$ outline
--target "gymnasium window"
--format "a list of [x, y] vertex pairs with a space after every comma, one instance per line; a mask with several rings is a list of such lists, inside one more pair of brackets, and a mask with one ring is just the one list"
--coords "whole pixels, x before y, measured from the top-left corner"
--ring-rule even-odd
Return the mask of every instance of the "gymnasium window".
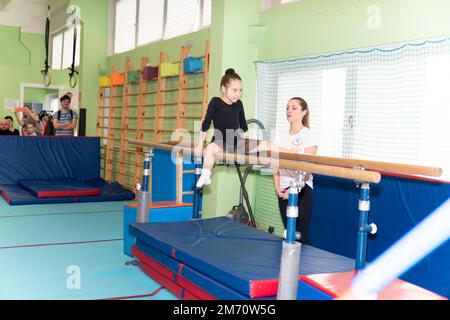
[[115, 53], [118, 53], [128, 51], [134, 49], [136, 40], [136, 12], [137, 5], [136, 0], [121, 0], [116, 2], [115, 11], [115, 36], [114, 49]]
[[450, 39], [445, 39], [404, 44], [297, 58], [284, 61], [257, 63], [257, 103], [256, 116], [269, 128], [274, 128], [270, 133], [273, 140], [279, 132], [287, 131], [288, 126], [285, 116], [285, 106], [289, 98], [300, 95], [309, 103], [311, 113], [310, 124], [319, 141], [319, 155], [441, 167], [444, 171], [442, 179], [450, 181], [450, 144], [446, 140], [450, 135], [450, 109], [447, 104], [450, 99]]
[[[65, 69], [71, 67], [73, 58], [73, 39], [74, 33], [73, 28], [68, 29], [66, 27], [64, 30], [54, 34], [52, 37], [52, 42], [51, 51], [52, 55], [51, 64], [52, 69], [60, 70]], [[80, 43], [81, 27], [77, 25], [77, 38], [75, 60], [75, 66], [79, 66], [80, 62]]]
[[141, 45], [162, 39], [163, 32], [164, 14], [164, 10], [165, 0], [154, 0], [152, 1], [140, 1], [139, 11], [138, 32], [138, 45]]
[[154, 0], [150, 1], [144, 0], [114, 0], [115, 15], [114, 28], [114, 53], [119, 53], [135, 49], [136, 47], [157, 41], [173, 38], [181, 35], [188, 34], [210, 26], [211, 20], [211, 0]]
[[303, 1], [301, 0], [261, 0], [261, 6], [260, 4], [261, 11], [265, 11], [273, 9], [283, 5], [295, 2]]

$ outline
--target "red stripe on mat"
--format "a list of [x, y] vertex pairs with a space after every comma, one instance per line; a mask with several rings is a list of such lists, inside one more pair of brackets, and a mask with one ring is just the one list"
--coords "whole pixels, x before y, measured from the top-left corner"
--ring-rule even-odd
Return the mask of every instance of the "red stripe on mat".
[[71, 245], [82, 244], [97, 243], [110, 242], [119, 241], [123, 241], [123, 238], [119, 239], [115, 239], [99, 240], [88, 241], [70, 242], [53, 243], [37, 244], [24, 245], [10, 246], [6, 246], [0, 247], [0, 250], [7, 249], [24, 248], [37, 247], [52, 246]]
[[97, 299], [100, 300], [124, 300], [140, 298], [152, 297], [157, 295], [161, 290], [166, 289], [162, 286], [161, 286], [153, 292], [149, 294], [139, 295], [130, 296], [116, 297], [111, 298]]
[[2, 196], [9, 205], [11, 205], [11, 201], [6, 192], [2, 190]]
[[91, 196], [99, 196], [100, 194], [100, 189], [96, 188], [98, 189], [77, 190], [63, 190], [43, 191], [37, 192], [37, 197], [40, 198], [55, 198], [70, 197]]
[[434, 178], [435, 177], [431, 177], [431, 178], [418, 175], [404, 174], [395, 173], [391, 172], [379, 171], [378, 172], [383, 175], [397, 177], [406, 179], [422, 181], [438, 183], [445, 184], [450, 184], [450, 181], [438, 179], [438, 177]]
[[168, 290], [173, 294], [179, 298], [182, 299], [199, 300], [199, 298], [192, 294], [188, 292], [183, 288], [179, 285], [175, 283], [171, 280], [165, 277], [151, 267], [141, 262], [140, 268], [150, 277]]
[[[217, 298], [212, 295], [205, 290], [199, 287], [194, 283], [189, 280], [185, 279], [181, 274], [176, 274], [165, 266], [148, 255], [140, 250], [136, 246], [132, 246], [132, 253], [139, 261], [140, 259], [141, 264], [153, 268], [170, 279], [175, 279], [176, 284], [182, 288], [186, 290], [186, 293], [190, 293], [194, 295], [197, 299], [204, 300], [217, 300]], [[186, 295], [184, 299], [188, 300]], [[176, 275], [176, 277], [173, 276]]]

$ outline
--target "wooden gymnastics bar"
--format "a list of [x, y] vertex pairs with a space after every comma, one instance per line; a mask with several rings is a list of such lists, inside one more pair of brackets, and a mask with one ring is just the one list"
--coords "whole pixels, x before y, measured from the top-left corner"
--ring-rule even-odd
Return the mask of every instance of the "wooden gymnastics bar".
[[[362, 170], [366, 170], [386, 172], [401, 174], [422, 175], [427, 176], [438, 177], [442, 175], [442, 168], [424, 166], [403, 164], [366, 160], [350, 159], [334, 157], [320, 156], [287, 152], [283, 151], [273, 151], [275, 152], [268, 151], [266, 156], [262, 158], [273, 158], [277, 159], [299, 161], [309, 163], [320, 164], [337, 167], [349, 168]], [[169, 142], [169, 145], [173, 145], [177, 142]]]
[[272, 158], [272, 154], [282, 159], [310, 162], [318, 164], [323, 164], [341, 167], [360, 168], [377, 171], [382, 171], [402, 174], [421, 175], [437, 177], [442, 175], [442, 168], [403, 164], [376, 161], [340, 158], [335, 157], [319, 156], [286, 152], [268, 152], [268, 156]]
[[[249, 164], [260, 165], [273, 168], [278, 168], [304, 171], [309, 173], [318, 174], [365, 182], [374, 183], [379, 183], [381, 179], [380, 173], [372, 171], [367, 171], [349, 168], [346, 168], [306, 162], [297, 160], [277, 159], [269, 157], [264, 157], [224, 152], [219, 152], [216, 156], [216, 161], [223, 161], [226, 163], [234, 164], [236, 162], [242, 164]], [[129, 144], [171, 151], [183, 151], [193, 155], [193, 147], [181, 146], [162, 143], [157, 143], [149, 141], [144, 141], [128, 140]]]

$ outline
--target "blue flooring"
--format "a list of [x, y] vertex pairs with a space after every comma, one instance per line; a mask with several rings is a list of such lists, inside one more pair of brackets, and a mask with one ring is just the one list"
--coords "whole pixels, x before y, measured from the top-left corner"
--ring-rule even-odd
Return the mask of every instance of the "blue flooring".
[[11, 207], [2, 199], [0, 203], [0, 299], [41, 300], [56, 300], [65, 299], [76, 300], [99, 299], [118, 299], [172, 300], [178, 299], [165, 289], [156, 292], [161, 286], [146, 275], [137, 267], [124, 264], [130, 258], [123, 254], [123, 218], [123, 202], [35, 205]]
[[58, 242], [74, 242], [93, 241], [123, 238], [122, 225], [122, 212], [112, 212], [110, 213], [83, 213], [67, 215], [39, 216], [22, 216], [14, 218], [4, 218], [0, 219], [0, 248], [7, 246], [15, 246], [52, 243]]

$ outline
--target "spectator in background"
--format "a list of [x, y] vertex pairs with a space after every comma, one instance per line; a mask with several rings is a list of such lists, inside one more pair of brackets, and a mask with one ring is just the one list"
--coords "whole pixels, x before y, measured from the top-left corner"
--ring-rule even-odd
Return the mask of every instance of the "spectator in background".
[[[20, 109], [16, 108], [14, 111], [16, 118], [22, 129], [21, 130], [21, 134], [25, 136], [26, 125], [29, 123], [33, 123], [36, 129], [37, 136], [42, 134], [42, 127], [40, 123], [39, 118], [35, 111], [29, 106], [25, 106], [22, 111], [18, 111], [22, 109]], [[19, 116], [20, 113], [22, 113], [22, 116]]]
[[11, 131], [9, 129], [9, 124], [8, 120], [3, 119], [1, 120], [0, 121], [0, 135], [12, 135]]
[[59, 111], [53, 114], [53, 125], [55, 129], [55, 136], [74, 136], [74, 131], [77, 126], [78, 117], [76, 112], [70, 108], [71, 98], [67, 95], [65, 95], [60, 98], [61, 107]]
[[14, 121], [12, 117], [10, 116], [6, 116], [5, 115], [4, 120], [7, 120], [9, 124], [9, 129], [11, 133], [11, 135], [15, 135], [16, 136], [20, 135], [20, 134], [19, 130], [14, 128]]
[[37, 136], [35, 123], [30, 123], [32, 122], [28, 123], [27, 123], [25, 127], [25, 132], [24, 136]]
[[70, 99], [72, 102], [73, 98], [73, 93], [72, 92], [68, 92], [64, 95], [67, 95]]
[[54, 129], [52, 114], [47, 112], [48, 111], [43, 111], [39, 113], [39, 118], [43, 128], [43, 135], [48, 136], [54, 136], [55, 134], [55, 127]]

